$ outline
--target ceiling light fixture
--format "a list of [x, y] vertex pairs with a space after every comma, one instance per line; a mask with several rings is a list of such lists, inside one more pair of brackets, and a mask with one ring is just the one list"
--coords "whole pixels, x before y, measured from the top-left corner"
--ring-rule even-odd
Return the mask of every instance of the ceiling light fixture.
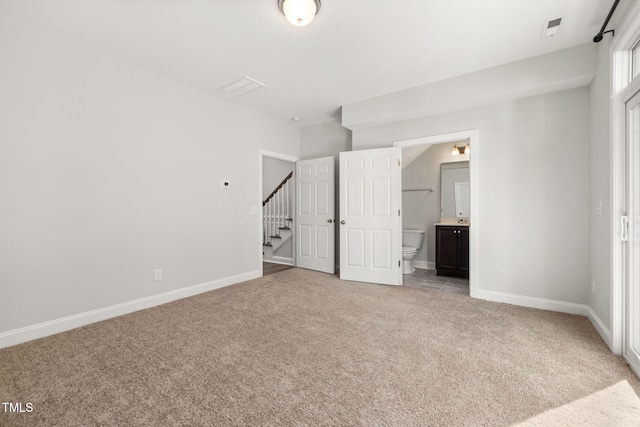
[[319, 10], [321, 5], [320, 0], [278, 0], [278, 6], [289, 22], [297, 26], [304, 26], [308, 24], [312, 21]]

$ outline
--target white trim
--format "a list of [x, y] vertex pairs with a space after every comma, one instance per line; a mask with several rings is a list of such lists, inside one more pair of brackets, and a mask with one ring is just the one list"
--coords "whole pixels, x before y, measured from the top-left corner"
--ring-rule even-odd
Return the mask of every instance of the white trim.
[[612, 335], [610, 330], [599, 317], [591, 307], [587, 306], [588, 311], [587, 316], [599, 334], [605, 342], [610, 349], [612, 346]]
[[3, 348], [66, 331], [97, 322], [182, 299], [245, 281], [261, 277], [261, 271], [256, 270], [250, 272], [190, 286], [147, 297], [142, 298], [57, 319], [29, 326], [0, 333], [0, 348]]
[[611, 61], [611, 77], [610, 130], [611, 134], [610, 153], [611, 194], [610, 219], [611, 280], [610, 289], [610, 323], [611, 327], [610, 336], [610, 349], [615, 354], [622, 354], [624, 347], [624, 324], [625, 320], [624, 305], [624, 274], [625, 264], [623, 243], [620, 238], [620, 217], [625, 214], [625, 152], [626, 148], [625, 131], [625, 104], [630, 88], [629, 61], [627, 51], [631, 48], [634, 41], [640, 38], [640, 3], [636, 3], [626, 14], [627, 19], [625, 19], [616, 35], [610, 49]]
[[544, 310], [585, 316], [588, 318], [607, 345], [611, 348], [611, 332], [593, 310], [589, 305], [572, 303], [535, 297], [524, 296], [513, 294], [493, 291], [479, 290], [477, 298], [495, 302], [506, 303], [526, 307]]
[[412, 264], [415, 268], [426, 269], [434, 270], [435, 268], [435, 262], [427, 261], [417, 260], [413, 259]]
[[[398, 146], [403, 148], [412, 147], [429, 144], [429, 145], [443, 143], [457, 142], [469, 139], [474, 131], [477, 135], [477, 129], [470, 130], [467, 130], [435, 135], [421, 137], [404, 140], [394, 141], [392, 146]], [[471, 147], [472, 153], [475, 147]]]
[[589, 309], [588, 305], [560, 301], [536, 297], [526, 296], [487, 290], [478, 290], [477, 298], [489, 301], [507, 303], [520, 306], [545, 310], [572, 314], [588, 316]]
[[274, 152], [266, 150], [261, 149], [260, 148], [259, 153], [261, 157], [268, 157], [277, 159], [294, 163], [301, 159], [297, 157], [293, 156]]
[[469, 257], [470, 265], [469, 286], [470, 296], [474, 298], [479, 298], [480, 286], [480, 272], [478, 260], [481, 223], [479, 208], [480, 193], [479, 188], [479, 170], [480, 166], [479, 161], [480, 141], [478, 129], [466, 130], [399, 141], [394, 141], [392, 146], [397, 146], [403, 148], [416, 146], [426, 144], [433, 144], [457, 142], [463, 140], [468, 140], [471, 150], [469, 157], [470, 179], [471, 196], [470, 205], [470, 210], [472, 221], [472, 225], [469, 231]]
[[265, 260], [265, 262], [269, 262], [277, 264], [293, 265], [293, 258], [287, 257], [277, 256], [273, 256], [271, 260]]
[[[295, 180], [295, 164], [300, 158], [293, 156], [279, 153], [261, 149], [259, 149], [258, 158], [258, 202], [257, 204], [259, 212], [257, 216], [258, 237], [257, 248], [260, 277], [263, 277], [263, 268], [262, 264], [263, 260], [263, 240], [262, 242], [263, 234], [262, 197], [263, 173], [263, 157], [268, 157], [290, 162], [294, 164], [293, 167], [294, 172], [293, 176]], [[295, 244], [295, 239], [292, 239], [292, 253], [295, 254], [296, 247]], [[292, 201], [292, 205], [295, 210], [295, 194]], [[295, 258], [294, 258], [291, 265], [295, 265]]]
[[[623, 244], [620, 238], [620, 217], [624, 212], [624, 187], [625, 183], [624, 172], [625, 168], [624, 113], [624, 103], [619, 100], [620, 95], [613, 95], [611, 103], [611, 119], [610, 126], [611, 130], [610, 159], [611, 188], [610, 225], [611, 276], [610, 295], [611, 313], [610, 317], [611, 333], [611, 344], [610, 348], [613, 353], [618, 355], [622, 354], [623, 330], [623, 290], [624, 286], [623, 271]], [[614, 59], [612, 66], [612, 76], [614, 80], [619, 66]]]

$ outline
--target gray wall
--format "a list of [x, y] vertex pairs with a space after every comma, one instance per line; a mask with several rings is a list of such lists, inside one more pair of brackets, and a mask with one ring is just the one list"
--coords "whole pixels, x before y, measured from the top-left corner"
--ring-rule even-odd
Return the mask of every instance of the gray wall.
[[[273, 119], [68, 40], [0, 17], [0, 116], [3, 120], [0, 129], [0, 242], [0, 332], [12, 330], [224, 278], [250, 273], [260, 274], [259, 216], [250, 209], [259, 207], [258, 168], [259, 148], [298, 157], [299, 132], [286, 122]], [[154, 281], [154, 268], [164, 269], [164, 280]], [[229, 180], [232, 187], [223, 190], [220, 186], [221, 179]]]
[[332, 156], [338, 157], [339, 153], [345, 151], [351, 151], [352, 141], [352, 134], [350, 130], [342, 127], [340, 123], [333, 121], [307, 127], [301, 129], [300, 154], [302, 160]]
[[528, 297], [582, 304], [588, 303], [589, 265], [589, 88], [574, 89], [525, 98], [357, 130], [353, 132], [353, 150], [390, 146], [392, 142], [471, 129], [479, 129], [479, 147], [471, 147], [471, 156], [478, 168], [479, 212], [472, 212], [472, 224], [482, 224], [478, 231], [478, 288], [483, 290]]

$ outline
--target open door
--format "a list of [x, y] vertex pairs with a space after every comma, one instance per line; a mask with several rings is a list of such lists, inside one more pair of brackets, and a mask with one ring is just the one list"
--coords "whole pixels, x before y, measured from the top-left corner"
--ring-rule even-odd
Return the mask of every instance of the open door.
[[401, 199], [401, 147], [345, 152], [340, 152], [340, 279], [392, 285], [402, 285], [402, 248]]
[[335, 160], [332, 156], [323, 158], [301, 161], [296, 162], [296, 266], [313, 270], [335, 274], [335, 227], [334, 223], [335, 213]]

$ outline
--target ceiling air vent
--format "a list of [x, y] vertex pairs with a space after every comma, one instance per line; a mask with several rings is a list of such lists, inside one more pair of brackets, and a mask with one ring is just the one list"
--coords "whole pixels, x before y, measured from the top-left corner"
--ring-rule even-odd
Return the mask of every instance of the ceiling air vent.
[[240, 97], [259, 89], [265, 87], [266, 85], [254, 79], [247, 76], [242, 76], [244, 77], [238, 79], [219, 88], [218, 90], [227, 95], [236, 97]]
[[548, 21], [546, 21], [543, 28], [542, 37], [552, 37], [558, 32], [560, 24], [561, 24], [562, 18], [558, 18]]

